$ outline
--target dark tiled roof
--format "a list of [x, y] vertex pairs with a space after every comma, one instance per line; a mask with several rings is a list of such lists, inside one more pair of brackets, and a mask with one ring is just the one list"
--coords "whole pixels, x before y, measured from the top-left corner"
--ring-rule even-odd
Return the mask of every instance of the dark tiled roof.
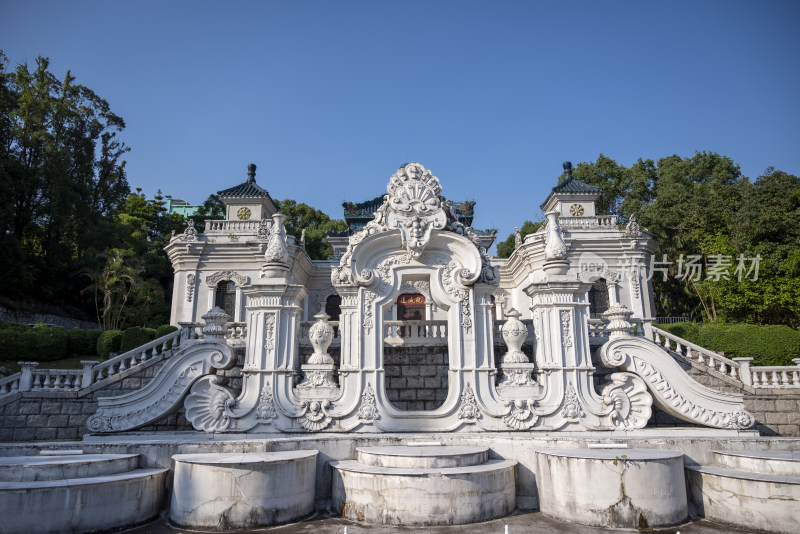
[[254, 182], [246, 181], [246, 182], [224, 190], [218, 191], [219, 198], [244, 197], [270, 198], [269, 193], [263, 188]]
[[600, 187], [587, 184], [574, 179], [570, 176], [560, 184], [552, 188], [553, 193], [567, 193], [590, 194], [602, 194], [603, 190]]

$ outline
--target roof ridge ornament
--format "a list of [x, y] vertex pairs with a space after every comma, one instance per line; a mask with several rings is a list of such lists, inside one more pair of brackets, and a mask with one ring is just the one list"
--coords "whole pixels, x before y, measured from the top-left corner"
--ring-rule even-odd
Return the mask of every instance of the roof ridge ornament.
[[252, 163], [251, 162], [248, 166], [248, 176], [247, 183], [255, 183], [256, 168], [257, 168], [256, 164]]

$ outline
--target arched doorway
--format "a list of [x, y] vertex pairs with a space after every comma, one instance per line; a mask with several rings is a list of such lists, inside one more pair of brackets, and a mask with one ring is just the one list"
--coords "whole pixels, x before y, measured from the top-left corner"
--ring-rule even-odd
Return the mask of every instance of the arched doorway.
[[609, 298], [608, 287], [605, 279], [601, 278], [593, 283], [588, 295], [590, 307], [590, 318], [603, 318], [603, 312], [607, 311], [609, 307]]
[[227, 280], [219, 282], [216, 287], [215, 302], [215, 306], [222, 308], [231, 318], [231, 320], [235, 320], [236, 296], [236, 285], [233, 281]]

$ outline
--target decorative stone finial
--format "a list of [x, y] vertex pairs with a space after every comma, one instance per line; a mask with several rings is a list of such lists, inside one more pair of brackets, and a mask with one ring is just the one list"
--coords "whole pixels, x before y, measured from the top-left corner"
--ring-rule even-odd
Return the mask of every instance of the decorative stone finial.
[[563, 168], [566, 175], [565, 181], [573, 180], [572, 179], [572, 163], [568, 161], [567, 161], [563, 163]]
[[631, 324], [628, 320], [634, 313], [624, 305], [618, 304], [611, 307], [602, 315], [610, 320], [607, 326], [609, 333], [609, 338], [613, 339], [618, 337], [631, 335], [633, 328]]
[[521, 314], [516, 309], [512, 308], [506, 312], [507, 321], [502, 328], [502, 337], [509, 350], [503, 358], [503, 363], [528, 363], [528, 359], [521, 349], [528, 335], [528, 331], [526, 325], [520, 320]]
[[225, 334], [227, 334], [227, 330], [225, 323], [229, 322], [232, 318], [225, 311], [216, 306], [201, 317], [206, 323], [202, 330], [203, 335], [207, 339], [224, 339]]
[[286, 231], [283, 222], [285, 219], [285, 215], [278, 213], [272, 215], [273, 222], [265, 255], [266, 261], [270, 263], [284, 263], [288, 261], [289, 255], [288, 255]]
[[256, 164], [252, 163], [248, 165], [248, 176], [247, 183], [255, 183], [255, 179], [256, 169], [257, 168]]
[[314, 349], [314, 353], [309, 357], [308, 364], [332, 364], [333, 360], [327, 351], [334, 338], [334, 330], [328, 321], [330, 317], [322, 307], [319, 313], [313, 317], [318, 320], [309, 330], [309, 338]]

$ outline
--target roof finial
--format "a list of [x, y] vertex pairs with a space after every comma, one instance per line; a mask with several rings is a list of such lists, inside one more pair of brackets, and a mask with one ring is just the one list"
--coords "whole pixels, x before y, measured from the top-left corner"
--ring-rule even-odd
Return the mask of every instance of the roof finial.
[[567, 161], [563, 163], [563, 168], [566, 175], [565, 181], [573, 180], [572, 179], [572, 163], [568, 161]]
[[248, 176], [247, 183], [255, 183], [256, 165], [252, 163], [248, 165]]

